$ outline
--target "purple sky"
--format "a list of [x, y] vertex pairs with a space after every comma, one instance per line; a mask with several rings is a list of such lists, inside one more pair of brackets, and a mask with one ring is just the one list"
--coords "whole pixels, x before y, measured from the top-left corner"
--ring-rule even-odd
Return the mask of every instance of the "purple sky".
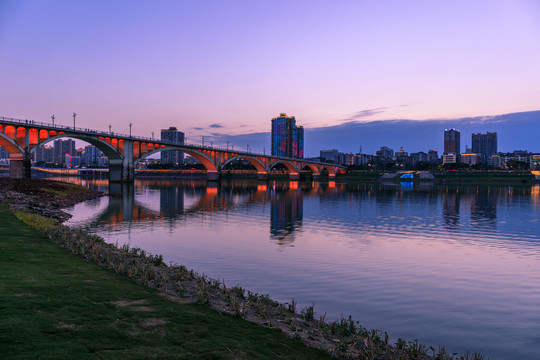
[[[216, 143], [232, 135], [269, 131], [271, 118], [283, 112], [296, 116], [298, 123], [308, 128], [339, 125], [351, 121], [447, 119], [537, 110], [540, 91], [540, 4], [537, 0], [477, 1], [175, 1], [51, 1], [1, 0], [0, 5], [0, 80], [0, 116], [48, 121], [53, 113], [57, 123], [72, 124], [71, 113], [78, 112], [78, 126], [106, 130], [110, 122], [113, 131], [127, 133], [132, 121], [134, 134], [146, 136], [172, 125], [185, 132], [188, 142], [200, 142], [203, 135], [209, 140], [214, 132]], [[270, 144], [250, 144], [253, 151], [268, 150]]]

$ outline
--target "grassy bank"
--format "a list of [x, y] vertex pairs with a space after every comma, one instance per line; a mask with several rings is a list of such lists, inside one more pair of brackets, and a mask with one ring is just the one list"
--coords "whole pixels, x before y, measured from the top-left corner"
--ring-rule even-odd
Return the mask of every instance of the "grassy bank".
[[52, 243], [46, 236], [18, 220], [5, 204], [0, 206], [0, 359], [59, 359], [66, 358], [89, 359], [126, 359], [175, 358], [208, 359], [222, 358], [269, 359], [281, 358], [294, 359], [321, 359], [330, 358], [327, 354], [305, 346], [298, 340], [290, 339], [278, 332], [197, 304], [181, 304], [167, 300], [155, 290], [138, 285], [126, 277], [87, 262]]

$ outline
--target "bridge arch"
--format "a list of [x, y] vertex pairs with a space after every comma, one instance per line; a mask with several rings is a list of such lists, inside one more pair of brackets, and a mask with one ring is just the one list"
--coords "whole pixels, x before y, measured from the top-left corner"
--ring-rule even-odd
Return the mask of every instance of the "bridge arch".
[[273, 162], [272, 162], [269, 167], [269, 171], [274, 167], [279, 164], [281, 164], [285, 166], [291, 175], [298, 175], [298, 170], [295, 166], [294, 164], [287, 160], [277, 160]]
[[232, 157], [222, 164], [222, 168], [226, 166], [228, 164], [236, 160], [241, 159], [248, 161], [255, 167], [258, 173], [262, 173], [266, 174], [267, 170], [264, 164], [258, 159], [250, 156], [242, 155], [237, 155]]
[[0, 132], [0, 147], [1, 147], [5, 150], [12, 156], [16, 154], [20, 155], [24, 154], [24, 149], [23, 149], [10, 137], [5, 134]]
[[154, 154], [158, 153], [162, 151], [178, 151], [183, 152], [192, 156], [200, 162], [207, 170], [207, 172], [217, 173], [218, 171], [217, 167], [211, 158], [204, 154], [200, 152], [192, 150], [188, 148], [187, 149], [169, 146], [160, 147], [142, 154], [139, 158], [135, 159], [135, 165], [142, 160]]
[[322, 174], [323, 170], [327, 170], [330, 177], [334, 177], [336, 174], [336, 169], [334, 167], [327, 165], [323, 165], [320, 170], [321, 174]]
[[314, 164], [302, 164], [300, 169], [299, 170], [301, 171], [307, 168], [309, 168], [312, 172], [314, 176], [319, 176], [321, 172], [321, 170]]
[[119, 160], [123, 159], [122, 154], [118, 151], [110, 144], [98, 138], [94, 137], [88, 137], [83, 135], [73, 134], [67, 134], [63, 133], [61, 134], [57, 134], [54, 132], [52, 137], [44, 140], [30, 150], [31, 154], [32, 154], [36, 151], [38, 147], [42, 147], [46, 144], [55, 140], [63, 138], [73, 138], [87, 142], [102, 151], [109, 160]]

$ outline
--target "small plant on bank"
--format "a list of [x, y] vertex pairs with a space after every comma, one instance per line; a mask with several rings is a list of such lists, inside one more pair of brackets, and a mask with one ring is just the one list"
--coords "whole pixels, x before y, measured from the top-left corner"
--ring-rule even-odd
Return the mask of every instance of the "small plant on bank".
[[293, 299], [292, 298], [291, 304], [286, 303], [288, 304], [288, 311], [292, 313], [296, 313], [296, 306], [297, 304], [295, 300]]
[[310, 306], [308, 306], [301, 310], [301, 314], [304, 319], [309, 321], [314, 319], [314, 303]]

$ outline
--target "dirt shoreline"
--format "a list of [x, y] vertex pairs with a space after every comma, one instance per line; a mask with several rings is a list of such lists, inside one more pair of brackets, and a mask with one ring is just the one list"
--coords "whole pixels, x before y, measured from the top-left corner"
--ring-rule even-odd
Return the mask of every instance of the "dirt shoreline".
[[[102, 192], [90, 190], [76, 185], [41, 179], [18, 179], [0, 178], [0, 202], [9, 203], [20, 219], [39, 229], [61, 246], [91, 262], [95, 263], [119, 273], [125, 274], [139, 284], [159, 290], [165, 298], [178, 303], [195, 302], [206, 305], [219, 311], [229, 313], [300, 339], [309, 346], [321, 349], [338, 358], [379, 359], [439, 359], [443, 360], [460, 359], [484, 359], [480, 354], [466, 354], [466, 357], [454, 357], [442, 347], [435, 349], [413, 341], [398, 340], [395, 344], [390, 344], [387, 333], [376, 330], [366, 329], [349, 317], [330, 322], [325, 319], [325, 314], [316, 318], [313, 306], [298, 310], [293, 298], [290, 303], [279, 303], [271, 299], [268, 295], [253, 293], [238, 286], [226, 285], [225, 280], [213, 279], [177, 264], [165, 264], [161, 255], [149, 255], [142, 249], [125, 246], [118, 248], [111, 244], [107, 244], [98, 236], [90, 234], [83, 230], [60, 225], [71, 216], [60, 209], [80, 202], [104, 196]], [[54, 225], [37, 217], [27, 214], [33, 214], [54, 220]]]
[[106, 195], [105, 193], [84, 188], [76, 185], [43, 179], [16, 179], [4, 177], [0, 177], [0, 203], [9, 203], [12, 210], [24, 211], [55, 219], [59, 224], [69, 219], [71, 215], [61, 210], [63, 208], [74, 205], [81, 202], [101, 197]]

